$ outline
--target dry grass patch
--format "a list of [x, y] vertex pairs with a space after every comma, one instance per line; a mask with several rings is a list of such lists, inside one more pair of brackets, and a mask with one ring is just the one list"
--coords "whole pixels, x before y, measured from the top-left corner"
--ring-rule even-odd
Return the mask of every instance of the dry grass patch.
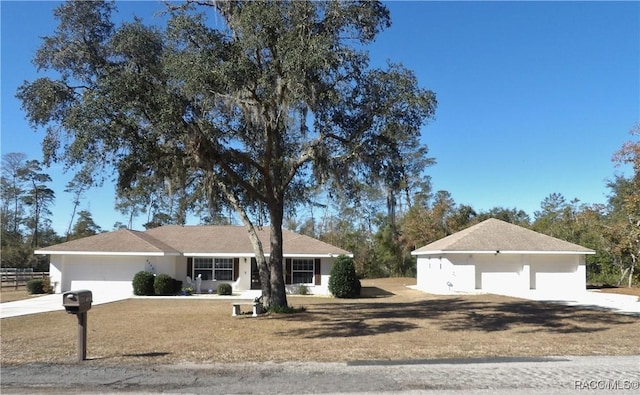
[[1, 303], [14, 301], [28, 299], [34, 297], [43, 296], [41, 295], [32, 295], [28, 293], [26, 287], [20, 287], [16, 290], [17, 289], [13, 288], [2, 288], [0, 292], [0, 301]]
[[597, 289], [599, 290], [597, 291], [604, 293], [610, 293], [637, 296], [640, 298], [640, 288], [636, 287], [602, 287]]
[[[345, 300], [322, 297], [289, 297], [290, 305], [306, 307], [306, 312], [295, 314], [274, 314], [257, 317], [231, 317], [231, 302], [180, 297], [173, 299], [135, 299], [93, 307], [88, 316], [88, 358], [96, 364], [140, 363], [279, 361], [344, 361], [381, 359], [386, 360], [458, 357], [620, 354], [640, 354], [637, 332], [640, 318], [609, 313], [515, 299], [493, 295], [457, 296], [435, 296], [405, 288], [413, 279], [364, 280], [364, 298]], [[34, 362], [63, 363], [73, 362], [76, 354], [76, 318], [61, 311], [34, 315], [2, 319], [2, 365]]]

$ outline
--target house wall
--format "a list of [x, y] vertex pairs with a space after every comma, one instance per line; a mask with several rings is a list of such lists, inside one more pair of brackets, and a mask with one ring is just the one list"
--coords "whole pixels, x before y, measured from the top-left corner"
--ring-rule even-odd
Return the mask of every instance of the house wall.
[[[457, 282], [457, 275], [453, 265], [449, 259], [445, 256], [441, 257], [437, 256], [419, 256], [417, 259], [417, 288], [426, 292], [439, 293], [446, 293], [454, 290]], [[453, 285], [450, 288], [449, 284]]]
[[[336, 258], [325, 257], [320, 259], [320, 284], [305, 284], [310, 294], [315, 295], [330, 295], [330, 292], [328, 286], [331, 271]], [[299, 294], [300, 284], [288, 284], [285, 286], [287, 294]]]
[[[209, 280], [202, 280], [200, 288], [201, 293], [217, 293], [218, 286], [222, 283], [226, 283], [231, 284], [233, 292], [249, 290], [251, 285], [251, 258], [239, 258], [235, 257], [238, 261], [238, 267], [237, 274], [234, 270], [235, 281]], [[189, 286], [187, 277], [190, 277], [194, 289], [197, 293], [196, 284], [197, 279], [193, 275], [193, 265], [189, 265], [188, 261], [189, 257], [178, 257], [176, 265], [177, 279], [183, 282], [183, 287]], [[222, 257], [214, 255], [203, 257], [213, 259]], [[227, 255], [221, 258], [230, 258]]]
[[91, 290], [95, 298], [101, 295], [123, 295], [128, 296], [133, 294], [132, 283], [134, 275], [138, 272], [144, 270], [160, 273], [175, 274], [174, 257], [117, 256], [51, 255], [50, 272], [51, 280], [55, 285], [55, 292], [64, 292], [72, 290], [85, 289]]
[[[164, 273], [183, 282], [183, 286], [187, 285], [188, 268], [187, 257], [179, 256], [113, 256], [51, 255], [50, 266], [50, 277], [57, 293], [80, 289], [90, 289], [94, 294], [94, 298], [100, 293], [111, 295], [115, 293], [128, 296], [133, 294], [132, 281], [135, 274], [140, 271], [146, 270], [156, 274]], [[251, 286], [251, 259], [240, 258], [236, 281], [201, 281], [201, 293], [207, 293], [210, 288], [213, 292], [217, 291], [218, 283], [226, 282], [232, 285], [234, 292], [249, 290]], [[329, 295], [328, 285], [330, 274], [335, 258], [321, 258], [320, 284], [308, 286], [311, 294], [324, 295]], [[288, 292], [297, 293], [297, 285], [288, 286]]]
[[444, 254], [440, 256], [429, 256], [425, 255], [417, 257], [417, 288], [427, 292], [437, 293], [460, 292], [486, 292], [502, 294], [520, 294], [534, 290], [547, 293], [562, 294], [584, 291], [586, 287], [586, 260], [584, 255], [564, 254]]
[[318, 295], [330, 295], [328, 287], [330, 276], [331, 271], [336, 258], [324, 257], [326, 258], [321, 258], [320, 284], [315, 284], [309, 287], [311, 294]]

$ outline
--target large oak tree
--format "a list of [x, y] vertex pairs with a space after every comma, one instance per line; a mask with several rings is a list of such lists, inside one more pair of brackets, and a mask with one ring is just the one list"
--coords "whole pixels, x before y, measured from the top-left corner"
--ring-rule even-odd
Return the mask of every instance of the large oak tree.
[[[434, 113], [436, 102], [433, 92], [420, 88], [413, 72], [393, 62], [384, 68], [370, 68], [366, 45], [391, 24], [388, 10], [380, 2], [235, 1], [193, 2], [169, 10], [166, 27], [146, 26], [140, 19], [117, 26], [110, 20], [115, 4], [101, 1], [65, 3], [54, 11], [59, 24], [54, 34], [45, 38], [34, 59], [35, 65], [55, 76], [24, 83], [17, 92], [29, 119], [35, 126], [48, 128], [43, 147], [46, 162], [61, 161], [73, 168], [87, 164], [99, 170], [117, 169], [118, 194], [139, 194], [150, 188], [162, 188], [186, 200], [183, 208], [188, 210], [195, 196], [214, 211], [233, 206], [246, 227], [258, 261], [264, 301], [267, 305], [287, 305], [283, 271], [282, 223], [286, 212], [305, 200], [316, 185], [340, 188], [356, 198], [361, 184], [382, 185], [394, 191], [402, 188], [415, 158], [424, 158], [426, 147], [420, 144], [420, 127]], [[256, 230], [262, 219], [271, 226], [270, 253], [267, 261]]]

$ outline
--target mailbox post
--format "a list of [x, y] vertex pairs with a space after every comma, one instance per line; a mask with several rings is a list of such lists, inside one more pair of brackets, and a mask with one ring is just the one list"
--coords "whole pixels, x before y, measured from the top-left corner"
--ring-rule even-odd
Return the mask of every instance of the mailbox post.
[[78, 363], [86, 359], [87, 318], [87, 311], [91, 308], [92, 300], [92, 292], [89, 290], [79, 290], [77, 291], [70, 291], [63, 294], [63, 305], [67, 313], [76, 315], [78, 324], [77, 354], [78, 358]]

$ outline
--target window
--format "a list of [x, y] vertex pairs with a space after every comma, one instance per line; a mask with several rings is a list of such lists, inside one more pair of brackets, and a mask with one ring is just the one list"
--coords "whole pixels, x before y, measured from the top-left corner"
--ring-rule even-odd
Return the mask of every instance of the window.
[[293, 259], [292, 264], [292, 284], [314, 284], [314, 259]]
[[214, 279], [218, 281], [233, 281], [233, 259], [229, 258], [216, 258], [214, 264]]
[[194, 268], [193, 275], [194, 279], [201, 275], [202, 280], [211, 280], [213, 277], [213, 258], [194, 258]]

